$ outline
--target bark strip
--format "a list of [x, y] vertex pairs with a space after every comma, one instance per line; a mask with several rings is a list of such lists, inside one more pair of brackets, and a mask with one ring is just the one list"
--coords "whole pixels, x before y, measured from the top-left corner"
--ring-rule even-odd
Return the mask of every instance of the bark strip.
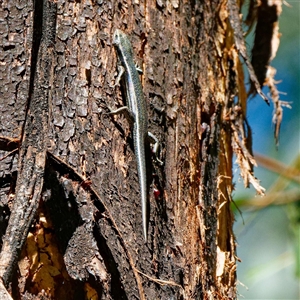
[[13, 206], [6, 233], [3, 240], [3, 246], [0, 255], [0, 276], [6, 286], [8, 285], [14, 269], [16, 265], [20, 251], [28, 234], [29, 229], [37, 210], [42, 190], [46, 159], [48, 124], [49, 106], [48, 108], [49, 88], [51, 85], [53, 48], [55, 37], [56, 13], [56, 4], [45, 0], [42, 7], [35, 7], [35, 20], [39, 19], [43, 19], [41, 41], [38, 50], [35, 50], [33, 44], [33, 51], [38, 51], [38, 53], [33, 53], [33, 57], [37, 54], [37, 61], [36, 68], [32, 68], [32, 72], [35, 72], [31, 79], [33, 80], [32, 89], [29, 94], [28, 108], [19, 155], [18, 168], [19, 169], [16, 189], [16, 195]]

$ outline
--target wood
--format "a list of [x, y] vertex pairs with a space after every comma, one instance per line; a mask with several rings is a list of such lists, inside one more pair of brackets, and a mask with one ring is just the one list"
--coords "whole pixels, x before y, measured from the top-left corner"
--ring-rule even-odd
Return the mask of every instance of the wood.
[[[239, 54], [244, 55], [254, 81], [258, 82], [245, 52], [245, 45], [238, 31], [241, 27], [236, 3], [205, 1], [154, 1], [150, 2], [110, 1], [20, 1], [14, 4], [10, 1], [4, 1], [0, 9], [0, 31], [4, 40], [0, 67], [8, 88], [0, 87], [4, 99], [1, 103], [0, 161], [3, 183], [0, 187], [0, 231], [3, 241], [0, 257], [0, 277], [13, 298], [36, 297], [31, 299], [236, 299], [236, 267], [235, 238], [232, 230], [233, 218], [230, 208], [232, 188], [232, 155], [236, 154], [246, 183], [254, 183], [259, 193], [264, 192], [252, 173], [251, 130], [245, 118], [247, 97]], [[124, 95], [118, 86], [114, 87], [117, 58], [112, 43], [112, 34], [117, 27], [124, 30], [130, 37], [138, 65], [143, 68], [142, 85], [148, 104], [149, 128], [161, 141], [160, 157], [164, 162], [163, 166], [152, 162], [152, 186], [150, 190], [149, 241], [145, 244], [143, 236], [140, 198], [136, 164], [129, 124], [123, 117], [110, 117], [108, 107], [122, 106], [125, 102]], [[239, 99], [237, 103], [232, 100], [237, 94]]]
[[51, 71], [52, 57], [51, 49], [53, 45], [55, 35], [54, 34], [56, 11], [52, 8], [50, 3], [45, 3], [42, 35], [37, 57], [36, 68], [34, 64], [31, 70], [35, 79], [32, 79], [33, 87], [29, 86], [29, 90], [32, 94], [25, 117], [26, 119], [24, 129], [22, 133], [21, 143], [18, 162], [18, 177], [16, 185], [16, 193], [10, 217], [4, 238], [0, 255], [0, 276], [6, 285], [8, 285], [19, 255], [37, 210], [43, 185], [46, 156], [46, 141], [48, 133], [48, 123], [49, 107], [48, 100]]

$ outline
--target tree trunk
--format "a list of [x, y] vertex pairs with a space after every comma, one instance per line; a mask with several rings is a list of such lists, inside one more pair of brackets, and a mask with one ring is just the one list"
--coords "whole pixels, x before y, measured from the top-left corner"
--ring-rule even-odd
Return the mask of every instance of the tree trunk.
[[[238, 39], [240, 26], [236, 4], [232, 2], [198, 1], [154, 1], [150, 2], [100, 1], [26, 1], [2, 1], [0, 12], [0, 32], [3, 46], [0, 51], [1, 85], [1, 130], [0, 134], [1, 166], [0, 231], [3, 241], [0, 257], [0, 275], [6, 288], [15, 299], [236, 299], [236, 271], [235, 241], [232, 230], [233, 218], [230, 208], [232, 185], [232, 155], [235, 150], [244, 180], [257, 184], [251, 170], [251, 156], [247, 143], [250, 139], [250, 129], [245, 121], [247, 97], [243, 83], [243, 74], [239, 54], [243, 55], [243, 41]], [[143, 71], [141, 79], [148, 110], [149, 130], [157, 136], [161, 144], [159, 154], [163, 166], [148, 158], [151, 166], [149, 198], [148, 242], [144, 241], [137, 165], [130, 125], [123, 116], [109, 116], [109, 107], [120, 107], [126, 105], [125, 92], [120, 85], [114, 86], [117, 74], [117, 55], [112, 43], [112, 35], [116, 28], [123, 30], [131, 41], [135, 59]], [[237, 94], [239, 99], [237, 104], [233, 99]], [[257, 185], [258, 192], [264, 191]], [[244, 134], [246, 125], [248, 134]]]

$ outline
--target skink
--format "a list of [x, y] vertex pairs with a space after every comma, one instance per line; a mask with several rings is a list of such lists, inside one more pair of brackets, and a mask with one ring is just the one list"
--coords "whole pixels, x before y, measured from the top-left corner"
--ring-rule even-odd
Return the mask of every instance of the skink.
[[119, 67], [119, 74], [116, 80], [115, 86], [122, 77], [125, 86], [126, 102], [128, 106], [122, 107], [110, 113], [114, 114], [119, 113], [127, 109], [133, 122], [133, 139], [135, 155], [136, 155], [138, 174], [140, 188], [142, 209], [143, 231], [145, 241], [147, 241], [147, 231], [148, 227], [147, 220], [147, 197], [148, 193], [147, 188], [147, 175], [145, 153], [145, 147], [148, 137], [148, 123], [147, 108], [143, 93], [142, 87], [137, 69], [134, 62], [132, 46], [126, 34], [118, 29], [114, 32], [113, 39], [113, 43], [117, 51], [118, 58], [121, 64]]

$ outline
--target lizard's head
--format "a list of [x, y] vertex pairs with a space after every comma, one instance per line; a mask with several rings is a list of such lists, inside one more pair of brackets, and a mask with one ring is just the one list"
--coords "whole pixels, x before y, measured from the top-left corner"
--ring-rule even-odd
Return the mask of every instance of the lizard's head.
[[113, 35], [113, 43], [117, 48], [126, 50], [127, 51], [132, 52], [131, 48], [131, 44], [127, 36], [122, 30], [118, 29], [116, 29]]
[[115, 45], [119, 45], [121, 43], [122, 37], [123, 36], [126, 34], [119, 29], [116, 29], [113, 35], [113, 44]]

